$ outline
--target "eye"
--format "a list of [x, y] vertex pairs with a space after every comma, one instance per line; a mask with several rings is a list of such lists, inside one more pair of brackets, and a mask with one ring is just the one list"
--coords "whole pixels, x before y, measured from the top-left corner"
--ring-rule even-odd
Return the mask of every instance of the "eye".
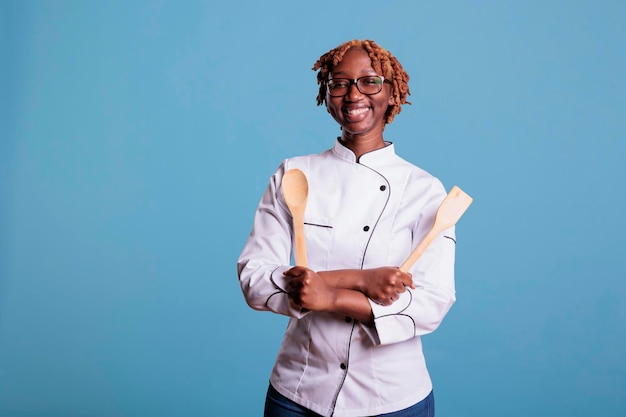
[[372, 86], [381, 84], [382, 82], [380, 78], [375, 76], [370, 76], [372, 77], [363, 77], [361, 82], [362, 82], [363, 85]]
[[339, 89], [348, 88], [350, 83], [348, 80], [342, 79], [336, 79], [332, 80], [329, 80], [328, 84], [329, 88], [334, 89]]

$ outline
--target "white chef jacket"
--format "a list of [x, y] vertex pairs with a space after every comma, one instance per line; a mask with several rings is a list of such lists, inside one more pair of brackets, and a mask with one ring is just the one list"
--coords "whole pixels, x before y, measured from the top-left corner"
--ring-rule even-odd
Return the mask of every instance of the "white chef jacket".
[[413, 249], [432, 227], [437, 209], [447, 193], [438, 179], [396, 155], [393, 144], [388, 142], [384, 148], [364, 154], [357, 161], [354, 153], [337, 140], [332, 148], [320, 154], [285, 159], [272, 177], [255, 214], [252, 232], [238, 260], [239, 281], [246, 301], [253, 309], [270, 311], [291, 317], [270, 378], [271, 385], [284, 396], [323, 416], [370, 416], [404, 409], [424, 399], [431, 391], [432, 385], [423, 354], [420, 336], [436, 329], [455, 301], [454, 274], [455, 233], [453, 226], [437, 237], [411, 270], [416, 288], [405, 291], [395, 303], [383, 307], [370, 300], [375, 323], [369, 326], [339, 314], [324, 312], [301, 312], [290, 305], [286, 292], [288, 282], [282, 272], [289, 269], [294, 247], [291, 215], [282, 196], [281, 179], [285, 171], [294, 167], [303, 171], [309, 183], [309, 194], [304, 216], [306, 249], [310, 269], [318, 271], [344, 269], [362, 269], [401, 265]]

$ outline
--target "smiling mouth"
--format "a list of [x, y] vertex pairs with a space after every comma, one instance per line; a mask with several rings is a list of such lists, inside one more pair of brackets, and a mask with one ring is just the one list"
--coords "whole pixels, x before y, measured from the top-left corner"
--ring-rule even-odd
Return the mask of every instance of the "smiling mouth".
[[345, 111], [346, 114], [352, 116], [358, 116], [363, 114], [370, 110], [368, 109], [370, 108], [359, 108], [355, 109], [350, 109]]

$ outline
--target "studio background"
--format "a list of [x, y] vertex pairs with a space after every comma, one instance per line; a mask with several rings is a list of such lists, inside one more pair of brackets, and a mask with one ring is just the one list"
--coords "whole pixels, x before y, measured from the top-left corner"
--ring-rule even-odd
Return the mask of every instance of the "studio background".
[[269, 178], [283, 158], [326, 150], [340, 131], [323, 107], [315, 106], [317, 87], [312, 65], [321, 54], [349, 38], [371, 38], [390, 50], [410, 73], [411, 102], [385, 131], [400, 155], [440, 178], [448, 189], [457, 184], [475, 199], [457, 227], [457, 302], [436, 333], [424, 337], [425, 353], [434, 382], [438, 417], [597, 416], [626, 415], [626, 294], [624, 163], [626, 156], [626, 3], [622, 1], [491, 1], [281, 2], [0, 0], [0, 415], [10, 417], [95, 416], [260, 416], [269, 374], [288, 319], [251, 310], [245, 303], [237, 282], [235, 262], [251, 228], [254, 211]]

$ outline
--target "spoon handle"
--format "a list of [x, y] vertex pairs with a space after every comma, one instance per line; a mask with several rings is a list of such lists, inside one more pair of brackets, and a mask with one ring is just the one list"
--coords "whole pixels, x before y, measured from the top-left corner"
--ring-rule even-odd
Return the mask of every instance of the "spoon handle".
[[294, 230], [295, 250], [295, 262], [296, 266], [308, 267], [308, 262], [307, 257], [304, 230], [304, 222], [302, 216], [296, 215], [293, 219]]

